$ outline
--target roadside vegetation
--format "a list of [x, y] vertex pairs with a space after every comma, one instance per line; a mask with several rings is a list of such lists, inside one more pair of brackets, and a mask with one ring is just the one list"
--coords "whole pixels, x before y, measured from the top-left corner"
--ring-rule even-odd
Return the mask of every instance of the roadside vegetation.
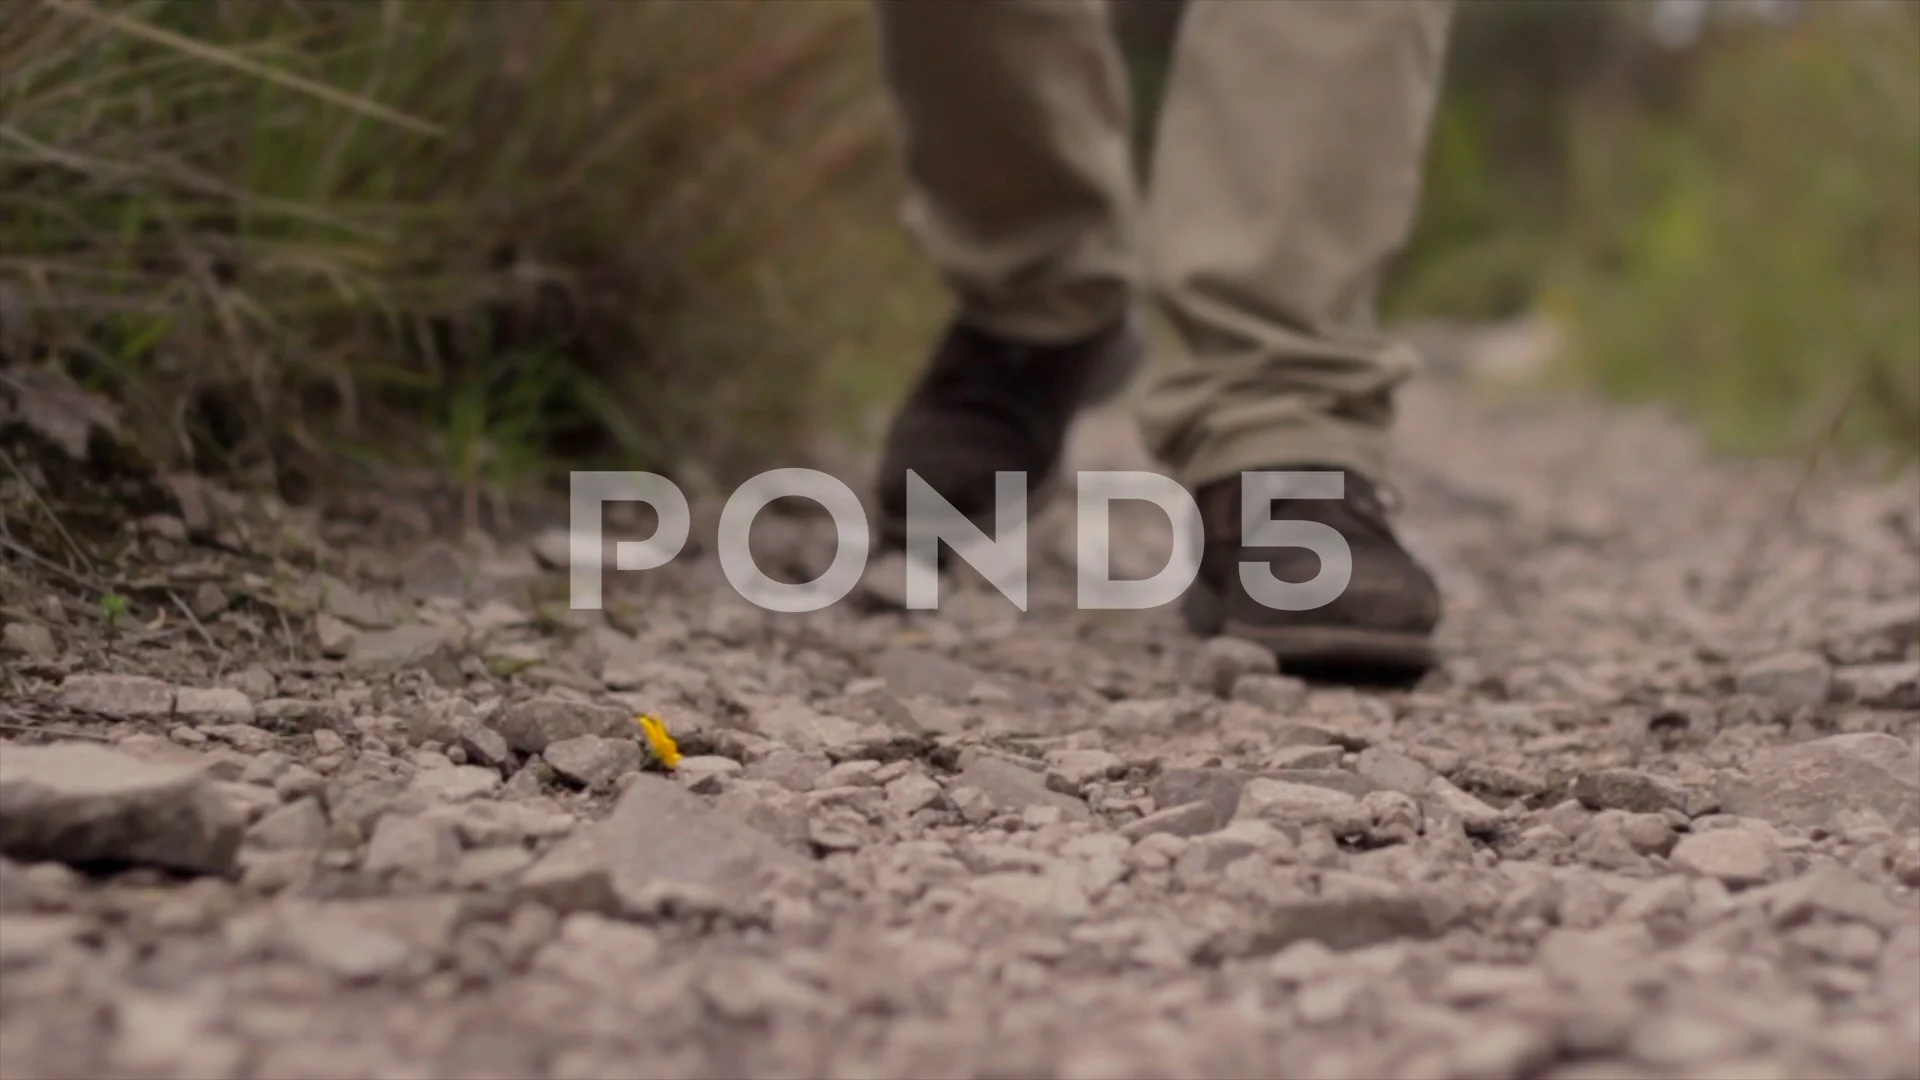
[[[1460, 5], [1446, 88], [1433, 135], [1420, 227], [1385, 297], [1390, 315], [1403, 319], [1490, 320], [1546, 316], [1562, 326], [1568, 344], [1557, 374], [1629, 400], [1671, 402], [1699, 420], [1723, 450], [1778, 451], [1830, 440], [1920, 457], [1920, 5], [1867, 0], [1799, 4], [1790, 23], [1767, 22], [1726, 3], [1692, 40], [1674, 45], [1655, 37], [1652, 5], [1634, 0], [1533, 3], [1467, 0]], [[1137, 93], [1152, 101], [1164, 67], [1157, 54], [1178, 2], [1124, 0], [1122, 35], [1137, 57]]]
[[[41, 0], [13, 5], [0, 25], [0, 372], [55, 368], [121, 406], [128, 439], [161, 464], [214, 470], [294, 494], [374, 467], [417, 466], [454, 477], [473, 508], [574, 463], [614, 463], [725, 478], [773, 460], [820, 431], [853, 432], [909, 375], [943, 308], [935, 281], [896, 226], [890, 137], [864, 3], [737, 0], [411, 3], [387, 0]], [[1466, 0], [1434, 139], [1422, 226], [1386, 297], [1394, 317], [1476, 321], [1548, 315], [1569, 331], [1560, 374], [1629, 399], [1676, 402], [1732, 450], [1800, 447], [1833, 424], [1848, 445], [1920, 449], [1920, 8], [1904, 3], [1807, 4], [1792, 25], [1719, 25], [1682, 48], [1653, 41], [1640, 3], [1520, 4]], [[1144, 141], [1178, 4], [1125, 0], [1120, 29], [1138, 76]]]

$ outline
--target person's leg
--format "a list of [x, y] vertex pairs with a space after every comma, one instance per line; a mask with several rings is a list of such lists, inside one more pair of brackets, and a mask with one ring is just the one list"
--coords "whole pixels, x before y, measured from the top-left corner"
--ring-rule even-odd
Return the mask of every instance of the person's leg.
[[909, 468], [970, 517], [992, 518], [995, 470], [1023, 470], [1036, 485], [1055, 469], [1067, 423], [1090, 394], [1109, 387], [1131, 358], [1128, 319], [1137, 270], [1131, 236], [1136, 200], [1129, 153], [1127, 88], [1101, 0], [875, 0], [884, 71], [894, 104], [910, 192], [905, 218], [955, 296], [955, 319], [895, 419], [887, 440], [878, 481], [882, 540], [897, 542]]
[[[1148, 249], [1157, 291], [1187, 348], [1149, 387], [1140, 417], [1149, 444], [1199, 496], [1208, 526], [1209, 558], [1188, 613], [1198, 631], [1224, 630], [1271, 644], [1283, 659], [1427, 664], [1426, 640], [1439, 616], [1431, 579], [1400, 549], [1371, 495], [1383, 472], [1395, 388], [1415, 370], [1412, 355], [1379, 332], [1373, 306], [1383, 270], [1405, 242], [1415, 215], [1430, 119], [1441, 80], [1450, 9], [1445, 0], [1191, 0], [1180, 31], [1149, 182]], [[1255, 602], [1239, 579], [1240, 475], [1251, 470], [1343, 469], [1349, 496], [1343, 505], [1291, 500], [1275, 517], [1321, 519], [1347, 536], [1355, 557], [1352, 583], [1338, 601], [1314, 611], [1284, 612]], [[1317, 573], [1318, 558], [1301, 548], [1268, 549], [1244, 557], [1269, 563], [1282, 580], [1303, 581]]]

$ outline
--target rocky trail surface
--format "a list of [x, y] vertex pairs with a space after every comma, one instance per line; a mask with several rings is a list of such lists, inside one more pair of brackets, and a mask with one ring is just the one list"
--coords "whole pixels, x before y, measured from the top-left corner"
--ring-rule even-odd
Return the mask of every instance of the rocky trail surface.
[[[436, 541], [400, 508], [320, 522], [282, 511], [248, 517], [220, 493], [177, 481], [173, 503], [129, 529], [129, 549], [167, 572], [152, 603], [118, 619], [75, 591], [14, 585], [6, 595], [0, 771], [0, 1078], [32, 1078], [1125, 1078], [1136, 1077], [1792, 1080], [1920, 1077], [1920, 509], [1911, 474], [1894, 483], [1824, 471], [1799, 489], [1796, 465], [1717, 463], [1661, 416], [1428, 384], [1407, 396], [1398, 480], [1408, 537], [1449, 590], [1445, 667], [1409, 690], [1308, 686], [1237, 643], [1188, 639], [1172, 612], [1077, 612], [1060, 519], [1037, 532], [1028, 613], [979, 588], [952, 594], [938, 616], [843, 603], [817, 615], [770, 615], [739, 600], [707, 553], [646, 574], [608, 573], [605, 611], [569, 611], [552, 539]], [[764, 522], [755, 542], [798, 574], [831, 558], [831, 530], [798, 517]], [[1083, 468], [1136, 465], [1124, 428], [1092, 417], [1074, 450]], [[637, 712], [663, 717], [687, 756], [671, 776], [645, 769]], [[1152, 564], [1151, 527], [1123, 522], [1115, 557]]]

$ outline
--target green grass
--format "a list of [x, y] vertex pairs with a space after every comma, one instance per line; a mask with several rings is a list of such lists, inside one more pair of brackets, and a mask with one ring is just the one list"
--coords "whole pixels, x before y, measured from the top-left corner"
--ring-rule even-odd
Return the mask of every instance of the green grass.
[[[863, 4], [710, 0], [412, 3], [395, 0], [62, 0], [12, 6], [0, 24], [0, 290], [29, 315], [0, 336], [6, 361], [59, 364], [131, 406], [141, 441], [162, 459], [284, 478], [353, 461], [418, 463], [449, 469], [476, 493], [505, 491], [567, 458], [671, 469], [697, 457], [710, 472], [745, 468], [801, 438], [840, 395], [820, 377], [835, 368], [836, 335], [875, 301], [875, 256], [821, 239], [891, 227], [886, 137]], [[820, 283], [865, 276], [866, 293], [833, 293]]]
[[1608, 390], [1633, 399], [1675, 400], [1699, 417], [1723, 447], [1763, 451], [1812, 439], [1845, 404], [1844, 444], [1883, 444], [1920, 455], [1920, 20], [1896, 15], [1883, 19], [1822, 18], [1788, 34], [1732, 40], [1703, 70], [1680, 116], [1661, 123], [1595, 113], [1588, 125], [1572, 190], [1570, 259], [1554, 297], [1576, 327], [1574, 364]]
[[1627, 400], [1674, 402], [1699, 421], [1718, 446], [1729, 451], [1773, 451], [1804, 446], [1844, 411], [1840, 442], [1920, 456], [1920, 21], [1913, 6], [1809, 5], [1807, 21], [1790, 29], [1734, 28], [1681, 53], [1658, 54], [1616, 34], [1618, 56], [1590, 44], [1586, 71], [1554, 85], [1508, 60], [1555, 53], [1555, 25], [1537, 8], [1482, 2], [1463, 11], [1463, 42], [1436, 122], [1420, 226], [1388, 294], [1394, 315], [1495, 319], [1542, 309], [1566, 321], [1572, 346], [1564, 374]]

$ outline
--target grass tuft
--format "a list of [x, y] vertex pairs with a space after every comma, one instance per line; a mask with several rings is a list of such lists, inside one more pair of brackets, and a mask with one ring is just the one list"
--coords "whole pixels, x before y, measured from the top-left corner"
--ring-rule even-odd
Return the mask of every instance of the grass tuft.
[[[694, 457], [719, 474], [748, 467], [801, 436], [819, 414], [845, 313], [793, 309], [795, 294], [818, 305], [817, 279], [841, 274], [820, 239], [879, 227], [892, 213], [882, 101], [877, 95], [864, 4], [709, 0], [411, 3], [394, 0], [44, 0], [15, 5], [0, 23], [0, 364], [57, 364], [130, 406], [128, 419], [151, 452], [166, 461], [292, 482], [328, 474], [345, 460], [417, 463], [450, 469], [476, 493], [504, 491], [564, 459], [673, 470]], [[874, 275], [874, 254], [848, 250], [845, 276]]]

